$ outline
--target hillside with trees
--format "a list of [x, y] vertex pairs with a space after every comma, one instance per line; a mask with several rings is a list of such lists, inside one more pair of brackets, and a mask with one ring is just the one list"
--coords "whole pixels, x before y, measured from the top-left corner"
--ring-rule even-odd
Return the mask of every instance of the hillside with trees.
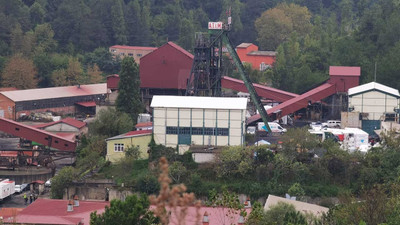
[[[108, 47], [116, 44], [138, 46], [160, 46], [168, 41], [173, 41], [190, 51], [194, 48], [194, 32], [205, 32], [209, 21], [226, 20], [227, 10], [231, 10], [233, 19], [232, 42], [237, 45], [243, 42], [259, 44], [261, 50], [276, 50], [278, 55], [275, 67], [263, 73], [255, 73], [252, 77], [254, 81], [268, 83], [275, 87], [299, 93], [327, 78], [327, 73], [329, 65], [362, 66], [362, 82], [368, 82], [374, 79], [374, 65], [377, 64], [377, 81], [399, 89], [397, 68], [399, 41], [397, 32], [400, 28], [399, 4], [394, 0], [315, 0], [311, 1], [301, 0], [284, 1], [280, 0], [176, 0], [172, 1], [154, 0], [147, 1], [135, 0], [73, 0], [69, 1], [29, 0], [0, 0], [0, 70], [2, 87], [15, 86], [19, 88], [44, 87], [96, 82], [101, 80], [98, 74], [107, 75], [120, 72], [120, 60], [112, 58], [108, 51]], [[25, 81], [9, 79], [15, 76], [27, 76]], [[225, 75], [235, 76], [231, 69], [225, 69]], [[16, 59], [21, 67], [18, 72], [14, 67]]]

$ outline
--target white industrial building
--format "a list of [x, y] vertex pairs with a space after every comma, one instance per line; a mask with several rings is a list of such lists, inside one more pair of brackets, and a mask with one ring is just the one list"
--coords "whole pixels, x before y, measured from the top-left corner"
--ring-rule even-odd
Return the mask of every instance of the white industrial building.
[[180, 153], [186, 151], [189, 147], [194, 145], [199, 146], [232, 146], [244, 144], [245, 124], [245, 119], [247, 103], [247, 98], [200, 97], [190, 96], [154, 96], [151, 103], [153, 110], [153, 127], [154, 139], [156, 143], [171, 147], [179, 146]]
[[366, 84], [355, 87], [348, 90], [349, 102], [349, 106], [353, 111], [363, 113], [365, 118], [371, 120], [381, 120], [385, 114], [395, 114], [394, 108], [398, 108], [400, 95], [398, 90], [389, 87], [375, 82], [371, 82]]
[[362, 129], [372, 135], [374, 129], [375, 130], [380, 129], [381, 121], [396, 120], [394, 119], [398, 116], [394, 109], [398, 109], [400, 96], [399, 91], [395, 89], [375, 82], [371, 82], [366, 84], [355, 87], [348, 90], [349, 103], [349, 112], [355, 113], [359, 113], [361, 115], [356, 120], [361, 119], [361, 124]]

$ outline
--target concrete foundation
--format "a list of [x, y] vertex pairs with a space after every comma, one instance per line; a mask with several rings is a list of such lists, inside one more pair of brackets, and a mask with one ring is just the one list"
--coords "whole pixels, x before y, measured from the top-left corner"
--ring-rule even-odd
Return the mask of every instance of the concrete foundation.
[[48, 168], [38, 167], [23, 167], [19, 168], [15, 168], [15, 170], [0, 170], [0, 178], [3, 179], [9, 179], [15, 181], [16, 184], [30, 183], [37, 180], [46, 181], [52, 177], [52, 170]]

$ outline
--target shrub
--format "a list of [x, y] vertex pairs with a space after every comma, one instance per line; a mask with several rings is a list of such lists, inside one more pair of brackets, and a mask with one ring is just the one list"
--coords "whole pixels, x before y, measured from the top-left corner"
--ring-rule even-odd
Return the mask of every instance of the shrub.
[[138, 178], [135, 185], [135, 190], [142, 193], [151, 194], [155, 194], [159, 192], [160, 188], [159, 184], [156, 177], [152, 176], [145, 175]]
[[73, 167], [67, 166], [68, 167], [63, 167], [56, 176], [52, 178], [51, 197], [51, 198], [56, 199], [62, 199], [63, 197], [64, 189], [68, 187], [72, 182], [75, 177], [75, 172]]

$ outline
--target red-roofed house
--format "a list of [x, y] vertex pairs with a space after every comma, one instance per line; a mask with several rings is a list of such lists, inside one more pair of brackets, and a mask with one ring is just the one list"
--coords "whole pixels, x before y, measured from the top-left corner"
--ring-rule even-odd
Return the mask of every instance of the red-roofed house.
[[133, 57], [136, 63], [139, 64], [140, 64], [140, 58], [152, 52], [158, 48], [152, 47], [133, 46], [115, 45], [110, 47], [109, 46], [109, 50], [112, 55], [114, 55], [114, 57], [118, 56], [122, 58], [126, 57], [127, 56]]
[[140, 130], [136, 131], [132, 131], [113, 137], [106, 139], [107, 145], [107, 152], [106, 159], [112, 162], [116, 162], [125, 157], [125, 153], [127, 148], [132, 147], [138, 147], [140, 152], [140, 158], [144, 159], [148, 158], [148, 144], [150, 143], [152, 134], [152, 130]]
[[[78, 204], [74, 204], [71, 208], [68, 207], [69, 200], [42, 199], [38, 199], [21, 211], [16, 217], [15, 224], [43, 224], [66, 225], [90, 225], [90, 213], [96, 211], [100, 214], [104, 212], [106, 206], [109, 206], [109, 202], [101, 201], [79, 201]], [[14, 221], [4, 221], [5, 223]], [[72, 210], [68, 211], [68, 209], [72, 209]]]
[[274, 63], [276, 59], [276, 52], [274, 51], [259, 51], [257, 46], [251, 43], [242, 43], [236, 47], [236, 50], [239, 57], [242, 62], [251, 64], [253, 69], [263, 71], [268, 68], [273, 66]]
[[53, 122], [35, 125], [34, 126], [35, 128], [42, 129], [49, 132], [56, 133], [62, 136], [70, 137], [71, 136], [67, 134], [79, 135], [88, 133], [88, 128], [86, 123], [78, 120], [76, 120], [70, 117], [68, 117], [61, 120]]
[[153, 95], [183, 95], [185, 94], [187, 82], [189, 77], [194, 57], [193, 55], [181, 47], [172, 42], [168, 42], [151, 53], [141, 58], [140, 71], [141, 87], [143, 95], [145, 99], [145, 105], [148, 105]]

